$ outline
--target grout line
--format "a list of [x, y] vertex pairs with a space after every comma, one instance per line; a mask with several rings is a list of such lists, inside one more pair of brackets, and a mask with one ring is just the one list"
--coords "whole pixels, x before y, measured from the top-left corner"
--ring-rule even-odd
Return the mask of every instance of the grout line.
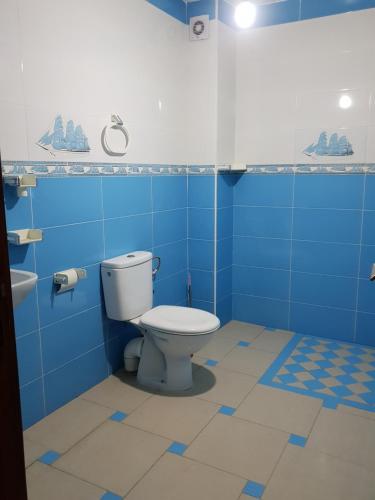
[[214, 283], [213, 284], [213, 290], [214, 294], [213, 298], [214, 302], [214, 311], [213, 311], [216, 316], [217, 312], [217, 287], [218, 283], [217, 276], [217, 246], [218, 224], [218, 176], [216, 170], [213, 178], [214, 186], [214, 255], [213, 270], [214, 274], [213, 279]]
[[[292, 265], [293, 243], [294, 221], [294, 208], [292, 208], [291, 221], [291, 235], [290, 248], [289, 271], [289, 293], [288, 324], [288, 330], [290, 330], [291, 323], [291, 319], [292, 289]], [[293, 174], [292, 189], [292, 207], [294, 207], [295, 193], [295, 174]]]

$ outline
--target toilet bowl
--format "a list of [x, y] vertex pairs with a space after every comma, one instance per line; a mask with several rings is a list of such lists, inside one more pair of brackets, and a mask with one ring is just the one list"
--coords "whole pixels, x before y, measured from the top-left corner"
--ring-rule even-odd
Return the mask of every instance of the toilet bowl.
[[112, 319], [120, 321], [127, 321], [135, 325], [143, 335], [127, 343], [124, 354], [125, 369], [129, 371], [137, 371], [138, 382], [145, 387], [168, 392], [180, 392], [188, 390], [192, 387], [192, 369], [191, 356], [205, 346], [211, 339], [220, 326], [220, 321], [215, 315], [198, 309], [166, 305], [152, 308], [153, 280], [152, 261], [153, 257], [150, 252], [135, 252], [104, 261], [101, 270], [107, 316]]

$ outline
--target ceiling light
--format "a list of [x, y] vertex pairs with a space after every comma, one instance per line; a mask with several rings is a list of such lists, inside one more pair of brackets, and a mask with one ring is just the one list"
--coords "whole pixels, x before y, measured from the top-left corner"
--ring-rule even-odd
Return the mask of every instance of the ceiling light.
[[242, 29], [246, 29], [251, 27], [254, 23], [256, 18], [256, 8], [254, 4], [249, 1], [242, 1], [236, 6], [235, 10], [234, 19], [238, 27]]

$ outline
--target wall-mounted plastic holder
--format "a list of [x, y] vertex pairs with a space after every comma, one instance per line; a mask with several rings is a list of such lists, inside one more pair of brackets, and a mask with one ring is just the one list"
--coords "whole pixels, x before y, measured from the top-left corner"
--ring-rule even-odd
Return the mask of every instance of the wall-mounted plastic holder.
[[217, 167], [217, 171], [220, 172], [229, 172], [244, 173], [248, 170], [246, 164], [242, 163], [232, 163], [234, 164], [218, 165]]
[[7, 232], [7, 239], [9, 243], [17, 246], [24, 245], [37, 242], [42, 241], [43, 237], [43, 232], [39, 229], [24, 229], [20, 230], [15, 230]]
[[4, 180], [5, 184], [16, 187], [17, 191], [17, 197], [28, 197], [28, 192], [27, 188], [36, 188], [36, 176], [33, 174], [22, 174], [20, 175], [8, 175], [4, 176]]
[[60, 272], [54, 273], [53, 277], [53, 281], [56, 286], [56, 293], [58, 294], [74, 289], [79, 280], [87, 278], [87, 270], [80, 268], [72, 268]]
[[[119, 115], [115, 114], [111, 114], [111, 121], [108, 125], [103, 128], [101, 136], [101, 142], [104, 152], [110, 156], [124, 156], [129, 148], [130, 140], [130, 135], [123, 122]], [[116, 150], [112, 148], [114, 147], [110, 144], [109, 135], [111, 131], [119, 131], [123, 136], [124, 142], [120, 150]]]

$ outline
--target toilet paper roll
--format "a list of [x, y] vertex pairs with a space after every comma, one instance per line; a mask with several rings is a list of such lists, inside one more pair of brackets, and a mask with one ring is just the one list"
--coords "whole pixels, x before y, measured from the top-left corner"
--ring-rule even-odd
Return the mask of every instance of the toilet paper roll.
[[70, 269], [59, 272], [55, 276], [55, 278], [62, 279], [63, 283], [62, 281], [58, 286], [59, 287], [57, 291], [57, 293], [62, 293], [70, 290], [74, 288], [77, 283], [79, 278], [75, 269]]

